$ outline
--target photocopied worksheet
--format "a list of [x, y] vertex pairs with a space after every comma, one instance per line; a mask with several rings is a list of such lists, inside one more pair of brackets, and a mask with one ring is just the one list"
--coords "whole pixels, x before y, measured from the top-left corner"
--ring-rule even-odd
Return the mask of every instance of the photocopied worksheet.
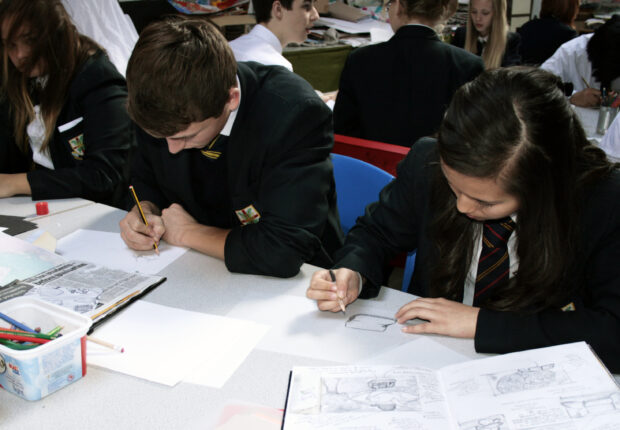
[[342, 430], [356, 428], [391, 430], [444, 430], [607, 430], [620, 428], [620, 390], [611, 375], [586, 343], [578, 342], [474, 360], [444, 367], [438, 370], [409, 366], [371, 366], [297, 367], [292, 370], [285, 413], [283, 429], [321, 429]]

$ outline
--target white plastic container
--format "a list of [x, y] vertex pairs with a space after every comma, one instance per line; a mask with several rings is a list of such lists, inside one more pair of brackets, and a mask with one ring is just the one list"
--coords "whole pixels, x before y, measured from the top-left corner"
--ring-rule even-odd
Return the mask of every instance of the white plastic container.
[[[28, 400], [38, 400], [83, 377], [86, 373], [86, 334], [92, 323], [91, 319], [68, 309], [30, 297], [18, 297], [0, 303], [0, 312], [32, 328], [40, 327], [42, 333], [49, 332], [58, 326], [62, 326], [62, 336], [38, 347], [27, 350], [15, 350], [0, 344], [0, 385], [4, 389]], [[0, 327], [9, 328], [10, 324], [0, 318]]]

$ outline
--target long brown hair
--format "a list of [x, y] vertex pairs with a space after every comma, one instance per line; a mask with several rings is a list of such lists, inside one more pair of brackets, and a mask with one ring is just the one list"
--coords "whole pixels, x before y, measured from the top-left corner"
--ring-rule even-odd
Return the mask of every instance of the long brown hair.
[[[41, 150], [45, 149], [54, 131], [56, 120], [65, 102], [67, 90], [76, 72], [89, 56], [101, 48], [92, 40], [78, 33], [68, 14], [59, 0], [3, 0], [0, 4], [0, 25], [8, 27], [7, 38], [2, 45], [2, 89], [9, 103], [13, 120], [15, 139], [18, 147], [26, 153], [29, 145], [25, 127], [34, 119], [33, 95], [36, 91], [46, 131], [45, 139]], [[22, 72], [15, 67], [9, 57], [7, 47], [24, 30], [28, 30], [28, 36], [32, 49], [29, 59]], [[38, 64], [42, 64], [44, 68], [43, 72], [47, 77], [44, 85], [37, 85], [36, 80], [29, 78], [30, 71]]]
[[[559, 295], [558, 284], [570, 285], [568, 274], [580, 245], [580, 219], [585, 185], [614, 170], [615, 166], [608, 162], [604, 153], [589, 143], [578, 119], [560, 89], [560, 78], [542, 70], [522, 67], [510, 67], [486, 72], [456, 91], [439, 131], [438, 146], [440, 158], [446, 165], [464, 175], [497, 180], [507, 193], [518, 199], [517, 228], [519, 267], [517, 274], [484, 305], [489, 308], [501, 310], [531, 310], [555, 305]], [[431, 238], [436, 247], [437, 262], [432, 270], [431, 295], [459, 300], [463, 294], [463, 287], [471, 261], [475, 232], [478, 223], [459, 213], [456, 208], [456, 199], [438, 169], [433, 188], [432, 204], [436, 211], [431, 228]]]
[[482, 53], [477, 52], [477, 41], [480, 34], [473, 24], [471, 14], [472, 0], [470, 0], [469, 5], [468, 17], [466, 31], [465, 49], [477, 55], [481, 55], [486, 69], [493, 69], [501, 66], [506, 47], [508, 30], [506, 14], [506, 0], [491, 0], [493, 13], [490, 29], [488, 37], [488, 41]]
[[574, 22], [579, 10], [580, 0], [542, 0], [540, 12], [540, 17], [545, 17], [552, 16], [556, 18], [561, 22], [570, 26], [574, 26]]

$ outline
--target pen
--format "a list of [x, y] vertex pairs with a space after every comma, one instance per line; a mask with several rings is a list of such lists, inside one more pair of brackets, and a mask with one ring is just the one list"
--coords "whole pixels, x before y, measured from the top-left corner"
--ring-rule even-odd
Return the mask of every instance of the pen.
[[[132, 194], [138, 208], [144, 223], [148, 228], [148, 223], [140, 203], [134, 188], [131, 184], [129, 188], [132, 192]], [[153, 246], [157, 254], [159, 254], [158, 246], [156, 242], [154, 240]]]
[[[338, 302], [341, 309], [343, 313], [346, 313], [344, 303], [342, 299], [340, 298], [338, 298]], [[331, 280], [331, 281], [335, 283], [336, 281], [335, 275], [333, 271], [330, 268], [329, 272]]]
[[35, 333], [35, 330], [34, 330], [23, 324], [17, 321], [2, 313], [0, 313], [0, 318], [16, 327], [21, 330], [28, 332]]

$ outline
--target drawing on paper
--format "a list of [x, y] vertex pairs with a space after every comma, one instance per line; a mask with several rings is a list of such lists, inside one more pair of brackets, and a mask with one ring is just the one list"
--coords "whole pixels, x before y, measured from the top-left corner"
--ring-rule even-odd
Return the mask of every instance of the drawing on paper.
[[494, 395], [501, 395], [552, 386], [556, 386], [570, 382], [567, 373], [561, 369], [556, 367], [555, 363], [549, 363], [547, 364], [503, 372], [486, 375], [489, 380]]
[[368, 314], [355, 314], [348, 319], [345, 323], [345, 327], [362, 330], [382, 332], [386, 331], [387, 327], [395, 323], [397, 321], [393, 318]]
[[581, 418], [591, 415], [595, 416], [605, 413], [620, 413], [620, 392], [615, 391], [613, 392], [599, 393], [595, 394], [564, 397], [560, 397], [560, 402], [565, 409], [567, 414], [572, 418]]
[[87, 313], [97, 308], [101, 303], [98, 299], [103, 292], [103, 288], [67, 287], [47, 285], [36, 285], [24, 295], [29, 296], [34, 296], [51, 303], [68, 308], [79, 313]]
[[371, 377], [325, 377], [321, 379], [321, 386], [320, 405], [321, 413], [375, 412], [380, 411], [416, 411], [421, 410], [418, 382], [416, 377], [399, 378], [395, 376], [386, 375]]
[[472, 420], [467, 421], [459, 424], [459, 430], [508, 430], [509, 428], [506, 423], [505, 416], [501, 414], [497, 414], [478, 419]]

